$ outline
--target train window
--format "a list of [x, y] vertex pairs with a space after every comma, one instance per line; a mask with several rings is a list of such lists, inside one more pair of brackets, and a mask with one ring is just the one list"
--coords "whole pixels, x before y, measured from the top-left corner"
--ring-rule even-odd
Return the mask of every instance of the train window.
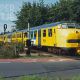
[[43, 37], [46, 37], [46, 30], [43, 30]]
[[80, 29], [80, 24], [76, 24], [76, 28], [79, 29]]
[[52, 29], [48, 29], [48, 36], [51, 37], [52, 37]]
[[69, 28], [76, 28], [76, 24], [74, 23], [68, 23], [67, 26]]
[[30, 35], [31, 39], [33, 38], [33, 33], [32, 31]]
[[80, 28], [80, 25], [75, 23], [63, 23], [62, 26], [62, 28]]
[[28, 35], [26, 31], [24, 34], [24, 38], [28, 37]]
[[21, 34], [19, 34], [19, 38], [21, 38]]
[[17, 34], [17, 38], [19, 38], [19, 34]]
[[4, 37], [4, 41], [6, 39], [5, 35]]
[[15, 35], [13, 35], [13, 38], [15, 38]]
[[16, 38], [18, 38], [18, 34], [16, 34]]
[[35, 39], [37, 35], [37, 31], [34, 31], [34, 37]]
[[20, 39], [22, 37], [21, 33], [20, 35]]
[[66, 24], [62, 24], [61, 27], [63, 28], [67, 28], [67, 25]]
[[21, 34], [17, 34], [17, 38], [21, 38]]
[[4, 37], [1, 36], [0, 38], [2, 39]]
[[11, 35], [8, 35], [8, 38], [11, 38]]

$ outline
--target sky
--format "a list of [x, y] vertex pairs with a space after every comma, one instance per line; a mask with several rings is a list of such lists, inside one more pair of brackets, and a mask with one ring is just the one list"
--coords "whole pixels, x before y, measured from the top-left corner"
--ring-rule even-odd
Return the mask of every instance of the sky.
[[[0, 33], [3, 32], [3, 28], [4, 24], [7, 24], [8, 28], [7, 27], [7, 31], [11, 31], [12, 27], [10, 27], [16, 25], [11, 21], [15, 21], [16, 20], [16, 16], [15, 13], [20, 10], [23, 3], [24, 2], [31, 2], [32, 3], [34, 1], [39, 2], [39, 0], [0, 0]], [[44, 0], [44, 3], [47, 4], [55, 3], [55, 2], [59, 0]]]

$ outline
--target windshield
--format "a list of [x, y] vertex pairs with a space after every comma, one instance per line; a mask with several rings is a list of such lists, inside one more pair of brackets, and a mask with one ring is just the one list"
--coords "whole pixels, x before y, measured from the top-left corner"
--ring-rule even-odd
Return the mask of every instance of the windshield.
[[62, 26], [62, 28], [80, 28], [80, 25], [75, 23], [63, 23]]

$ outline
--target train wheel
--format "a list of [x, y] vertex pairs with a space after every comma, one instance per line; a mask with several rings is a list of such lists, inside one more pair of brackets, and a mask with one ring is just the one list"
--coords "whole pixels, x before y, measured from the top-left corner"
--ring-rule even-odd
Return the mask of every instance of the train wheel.
[[53, 54], [57, 54], [57, 49], [55, 48], [53, 48], [52, 51]]
[[70, 55], [71, 56], [75, 56], [76, 54], [76, 50], [71, 50], [69, 51]]
[[52, 52], [51, 48], [48, 48], [48, 52], [52, 53], [50, 52]]

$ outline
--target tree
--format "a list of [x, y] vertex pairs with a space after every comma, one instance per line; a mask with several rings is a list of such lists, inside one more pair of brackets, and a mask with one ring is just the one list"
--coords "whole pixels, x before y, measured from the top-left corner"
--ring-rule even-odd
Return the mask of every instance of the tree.
[[15, 20], [16, 28], [20, 30], [23, 29], [27, 28], [27, 23], [30, 22], [30, 27], [38, 26], [44, 24], [47, 20], [47, 13], [48, 15], [47, 11], [48, 13], [48, 8], [45, 6], [44, 5], [41, 1], [41, 3], [35, 3], [34, 1], [32, 5], [29, 1], [28, 3], [24, 3], [20, 11], [18, 13], [17, 11], [16, 17], [17, 15], [17, 19], [16, 22]]
[[33, 2], [33, 3], [32, 5], [29, 1], [28, 3], [25, 2], [22, 6], [21, 10], [18, 12], [17, 11], [16, 17], [17, 15], [17, 20], [15, 21], [16, 27], [16, 28], [20, 30], [22, 29], [26, 29], [27, 27], [28, 22], [30, 23], [30, 27], [33, 27], [48, 23], [50, 23], [60, 21], [74, 21], [72, 20], [79, 22], [80, 22], [80, 0], [60, 0], [54, 4], [48, 5], [49, 4], [45, 5], [44, 2], [44, 0], [40, 0], [40, 1], [39, 3]]
[[28, 21], [31, 17], [30, 18], [31, 12], [31, 7], [32, 9], [31, 3], [27, 2], [29, 3], [24, 3], [19, 13], [18, 11], [16, 15], [17, 16], [17, 20], [15, 21], [16, 27], [16, 28], [20, 30], [23, 29], [27, 28], [27, 25]]
[[72, 10], [73, 8], [73, 16], [74, 14], [73, 19], [74, 20], [80, 23], [80, 0], [74, 0], [73, 6]]
[[66, 21], [71, 20], [72, 20], [73, 13], [72, 8], [73, 0], [59, 0], [59, 2], [56, 2], [55, 5], [52, 5], [51, 9], [53, 13], [54, 17], [53, 15], [54, 19], [54, 21], [63, 21], [61, 20], [65, 21], [68, 20]]

